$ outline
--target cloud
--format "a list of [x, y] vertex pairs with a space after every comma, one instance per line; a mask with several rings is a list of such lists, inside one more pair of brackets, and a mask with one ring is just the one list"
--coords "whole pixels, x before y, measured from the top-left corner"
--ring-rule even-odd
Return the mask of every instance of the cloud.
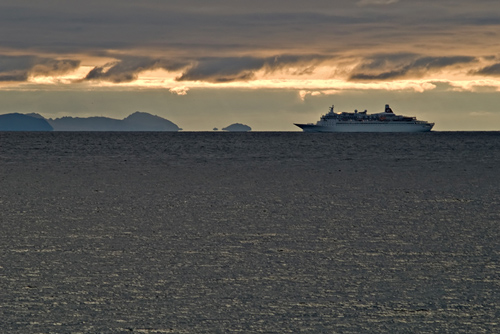
[[0, 55], [0, 82], [22, 82], [27, 81], [30, 77], [58, 75], [67, 73], [77, 69], [80, 65], [80, 61], [76, 60], [62, 59], [52, 59], [29, 55], [21, 56], [16, 56]]
[[339, 94], [343, 91], [340, 89], [323, 89], [325, 90], [315, 91], [301, 90], [298, 92], [299, 96], [299, 98], [303, 101], [305, 100], [307, 96], [312, 96], [312, 97], [324, 95], [334, 95]]
[[349, 80], [388, 80], [413, 77], [420, 77], [447, 67], [463, 64], [469, 64], [477, 61], [477, 58], [469, 56], [448, 56], [442, 57], [424, 56], [408, 53], [403, 53], [399, 54], [378, 54], [362, 60], [361, 64], [354, 68], [350, 76]]
[[296, 75], [311, 74], [316, 66], [329, 59], [334, 58], [318, 55], [282, 55], [278, 56], [260, 58], [254, 57], [225, 57], [215, 58], [215, 57], [199, 59], [194, 65], [183, 73], [177, 80], [180, 81], [205, 81], [219, 83], [238, 81], [247, 81], [255, 78], [256, 72], [262, 70], [266, 73], [273, 73], [280, 70], [287, 71], [292, 68], [289, 74]]
[[32, 68], [29, 73], [35, 76], [43, 75], [42, 76], [58, 75], [67, 73], [72, 71], [76, 69], [80, 66], [80, 61], [76, 60], [66, 60], [44, 59], [40, 59]]
[[[0, 81], [13, 81], [11, 88], [35, 76], [50, 76], [77, 68], [77, 63], [60, 61], [66, 58], [79, 59], [84, 66], [65, 78], [41, 78], [36, 84], [67, 84], [86, 81], [85, 87], [107, 81], [107, 86], [123, 83], [170, 88], [180, 86], [193, 87], [207, 84], [228, 83], [217, 87], [249, 84], [252, 88], [268, 79], [268, 88], [278, 82], [303, 89], [313, 89], [314, 80], [349, 80], [364, 84], [368, 81], [384, 81], [421, 78], [445, 69], [462, 70], [471, 59], [480, 58], [487, 54], [497, 54], [496, 43], [500, 14], [500, 7], [491, 6], [493, 0], [454, 0], [451, 7], [448, 2], [425, 0], [406, 1], [386, 0], [357, 0], [353, 1], [329, 0], [278, 0], [274, 1], [258, 0], [251, 2], [228, 0], [177, 0], [161, 1], [153, 0], [133, 1], [111, 0], [107, 1], [89, 0], [85, 2], [52, 0], [27, 4], [14, 0], [0, 1], [0, 30], [10, 32], [0, 36], [0, 53], [38, 56], [39, 65], [27, 64], [0, 72]], [[465, 75], [480, 74], [498, 76], [495, 65]], [[159, 69], [172, 72], [166, 75], [160, 70], [144, 80], [141, 73]], [[119, 90], [133, 85], [120, 85]]]
[[138, 78], [139, 73], [147, 70], [164, 69], [168, 71], [173, 71], [181, 69], [189, 64], [188, 62], [176, 61], [172, 61], [164, 59], [157, 59], [146, 57], [140, 57], [126, 56], [114, 62], [108, 63], [103, 66], [96, 66], [88, 73], [84, 79], [86, 81], [96, 80], [105, 81], [116, 83], [132, 82]]
[[201, 59], [194, 65], [180, 76], [177, 80], [180, 81], [204, 81], [219, 82], [242, 81], [253, 79], [254, 72], [264, 66], [264, 60], [262, 59], [250, 57], [228, 57], [226, 58], [209, 58]]
[[[52, 0], [25, 2], [13, 0], [1, 0], [0, 5], [0, 30], [10, 32], [0, 37], [0, 46], [14, 50], [33, 50], [51, 53], [88, 53], [97, 50], [116, 50], [142, 53], [146, 56], [151, 56], [150, 51], [197, 53], [209, 56], [224, 52], [226, 56], [241, 55], [243, 50], [248, 54], [256, 50], [272, 53], [295, 52], [286, 50], [309, 48], [347, 50], [351, 47], [363, 45], [365, 49], [375, 45], [385, 46], [388, 42], [401, 48], [419, 40], [447, 40], [446, 44], [454, 46], [458, 40], [447, 36], [460, 36], [460, 45], [466, 45], [471, 42], [496, 38], [480, 35], [465, 24], [482, 28], [487, 25], [500, 25], [500, 7], [491, 0], [454, 0], [452, 7], [448, 1], [415, 0], [411, 1], [381, 0], [360, 0], [352, 1], [330, 0], [273, 0], [238, 1], [230, 0], [172, 0], [166, 1], [150, 0], [134, 1], [112, 0], [102, 1], [88, 0], [83, 3], [75, 0], [62, 1]], [[480, 46], [494, 49], [493, 43], [482, 42]], [[492, 27], [491, 32], [496, 33], [498, 27]], [[397, 6], [386, 7], [397, 2]]]
[[500, 63], [495, 63], [495, 64], [485, 67], [475, 72], [472, 73], [478, 75], [496, 76], [500, 76]]
[[172, 93], [176, 95], [187, 95], [189, 88], [187, 87], [181, 86], [183, 87], [174, 87], [168, 90]]

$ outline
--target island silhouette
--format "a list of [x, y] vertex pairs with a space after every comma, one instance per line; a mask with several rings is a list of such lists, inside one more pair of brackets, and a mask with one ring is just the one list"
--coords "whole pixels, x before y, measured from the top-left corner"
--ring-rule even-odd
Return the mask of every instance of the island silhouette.
[[235, 123], [221, 129], [224, 131], [235, 132], [244, 132], [251, 131], [251, 127], [248, 126], [240, 123]]
[[53, 128], [48, 121], [43, 118], [17, 113], [11, 113], [7, 114], [0, 115], [0, 131], [53, 131]]
[[138, 111], [121, 120], [107, 117], [89, 117], [85, 118], [68, 116], [54, 119], [47, 119], [36, 113], [26, 114], [15, 113], [0, 115], [0, 131], [174, 131], [172, 132], [183, 130], [172, 122], [161, 117], [147, 113]]

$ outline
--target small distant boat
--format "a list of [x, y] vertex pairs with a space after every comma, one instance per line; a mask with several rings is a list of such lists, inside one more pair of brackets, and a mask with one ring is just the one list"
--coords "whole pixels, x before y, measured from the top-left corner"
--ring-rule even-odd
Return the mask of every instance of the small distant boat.
[[356, 110], [352, 113], [344, 112], [335, 114], [333, 105], [329, 108], [329, 112], [321, 117], [316, 123], [302, 124], [293, 123], [305, 132], [426, 132], [430, 131], [435, 124], [424, 121], [417, 120], [416, 117], [411, 117], [394, 114], [391, 108], [386, 103], [384, 112], [372, 114], [368, 114], [366, 110], [360, 113]]

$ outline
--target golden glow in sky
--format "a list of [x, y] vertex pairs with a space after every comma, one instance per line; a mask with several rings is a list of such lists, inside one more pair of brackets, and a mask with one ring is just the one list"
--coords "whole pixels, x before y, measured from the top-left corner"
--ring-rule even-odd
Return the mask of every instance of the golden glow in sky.
[[[324, 64], [308, 68], [306, 73], [302, 68], [292, 67], [271, 71], [264, 69], [254, 70], [247, 79], [235, 80], [229, 80], [225, 82], [216, 82], [204, 80], [178, 80], [184, 73], [180, 71], [168, 71], [164, 69], [149, 69], [136, 72], [136, 76], [131, 80], [117, 82], [104, 78], [97, 80], [85, 80], [86, 76], [98, 65], [83, 65], [62, 74], [38, 73], [30, 74], [24, 82], [9, 82], [10, 87], [36, 86], [40, 89], [74, 89], [108, 87], [121, 87], [125, 89], [166, 89], [175, 94], [186, 95], [190, 89], [201, 88], [221, 89], [230, 88], [261, 89], [288, 89], [300, 91], [301, 96], [325, 94], [336, 94], [344, 90], [385, 90], [389, 91], [408, 90], [419, 92], [435, 89], [437, 83], [447, 83], [452, 90], [474, 91], [484, 88], [500, 91], [500, 78], [477, 74], [481, 69], [490, 66], [486, 63], [475, 62], [470, 66], [459, 66], [421, 73], [404, 73], [399, 77], [392, 79], [378, 79], [375, 74], [372, 79], [359, 80], [349, 78], [350, 74], [358, 68], [360, 64], [352, 63], [347, 66], [343, 64]], [[112, 65], [104, 65], [104, 74], [112, 69]]]

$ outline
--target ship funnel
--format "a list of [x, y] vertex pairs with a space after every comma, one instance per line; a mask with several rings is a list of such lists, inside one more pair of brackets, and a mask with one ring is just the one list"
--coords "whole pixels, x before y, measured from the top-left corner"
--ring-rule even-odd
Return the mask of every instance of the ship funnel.
[[393, 113], [392, 109], [389, 107], [389, 104], [386, 104], [385, 107], [385, 112], [388, 113]]

